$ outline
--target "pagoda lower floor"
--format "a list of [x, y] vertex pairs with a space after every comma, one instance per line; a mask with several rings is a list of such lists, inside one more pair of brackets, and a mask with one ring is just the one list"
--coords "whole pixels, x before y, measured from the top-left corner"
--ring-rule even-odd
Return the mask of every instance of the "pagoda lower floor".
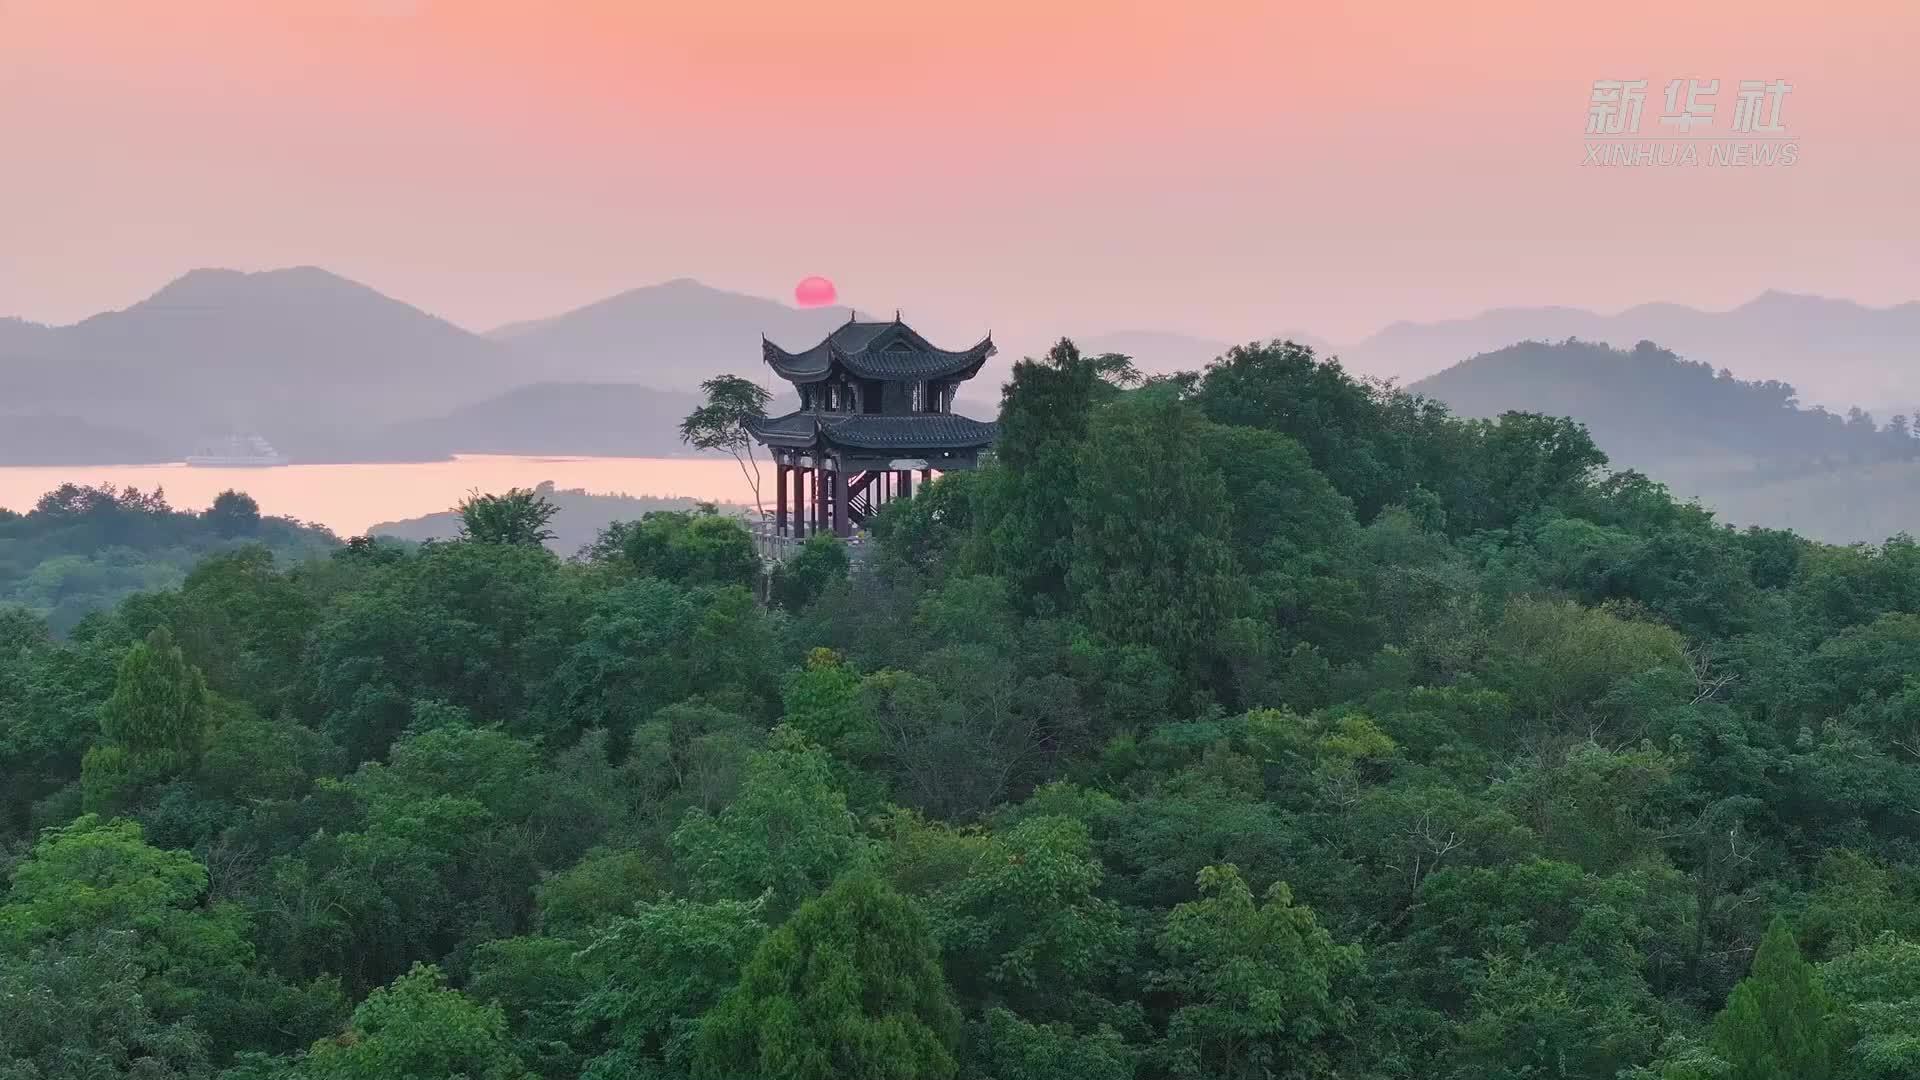
[[828, 457], [815, 461], [811, 456], [794, 454], [791, 461], [777, 459], [773, 523], [774, 535], [801, 538], [823, 531], [845, 538], [864, 527], [881, 508], [894, 500], [911, 498], [916, 488], [931, 482], [934, 470], [924, 459], [890, 459], [881, 467], [856, 467]]

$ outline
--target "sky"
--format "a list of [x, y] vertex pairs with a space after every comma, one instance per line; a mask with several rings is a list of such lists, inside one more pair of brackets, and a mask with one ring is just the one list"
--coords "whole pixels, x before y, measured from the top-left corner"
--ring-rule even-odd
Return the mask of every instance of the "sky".
[[[1563, 303], [1609, 311], [1652, 299], [1729, 308], [1770, 287], [1889, 304], [1920, 298], [1920, 87], [1910, 49], [1920, 38], [1920, 5], [1907, 0], [1592, 0], [1302, 3], [1233, 0], [0, 0], [0, 313], [60, 324], [135, 302], [191, 267], [323, 266], [473, 329], [552, 314], [624, 289], [677, 277], [778, 297], [810, 273], [833, 278], [843, 300], [962, 338], [988, 328], [1011, 335], [1154, 328], [1238, 340], [1299, 331], [1351, 342], [1391, 321], [1463, 317], [1491, 307]], [[1583, 163], [1595, 80], [1647, 79], [1641, 135], [1662, 136], [1663, 88], [1674, 79], [1720, 80], [1711, 135], [1726, 136], [1739, 80], [1787, 80], [1780, 118], [1799, 151], [1794, 166], [1595, 167]]]

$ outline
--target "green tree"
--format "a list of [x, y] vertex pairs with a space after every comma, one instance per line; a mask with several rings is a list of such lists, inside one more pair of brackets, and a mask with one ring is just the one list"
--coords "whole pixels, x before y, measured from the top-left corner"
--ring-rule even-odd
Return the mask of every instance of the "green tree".
[[1349, 1033], [1356, 1011], [1347, 989], [1361, 970], [1359, 947], [1336, 945], [1310, 909], [1294, 904], [1289, 887], [1276, 881], [1259, 905], [1235, 866], [1220, 865], [1204, 868], [1198, 879], [1202, 898], [1174, 907], [1156, 944], [1165, 966], [1154, 976], [1154, 985], [1173, 996], [1175, 1003], [1159, 1053], [1168, 1072], [1177, 1077], [1237, 1078], [1334, 1077], [1334, 1054]]
[[338, 1037], [319, 1040], [299, 1063], [295, 1075], [308, 1080], [521, 1080], [531, 1077], [513, 1051], [504, 1013], [496, 1006], [482, 1006], [458, 991], [447, 989], [437, 967], [418, 965], [386, 987], [375, 989], [355, 1011], [347, 1031]]
[[1079, 449], [1102, 386], [1097, 366], [1063, 338], [1043, 358], [1019, 360], [1003, 390], [995, 455], [1000, 468], [991, 477], [984, 516], [986, 552], [983, 564], [1011, 579], [1026, 602], [1064, 602], [1074, 526], [1069, 504], [1077, 482]]
[[1106, 407], [1095, 419], [1078, 459], [1078, 481], [1071, 499], [1071, 558], [1068, 582], [1079, 610], [1093, 629], [1115, 643], [1144, 645], [1158, 650], [1193, 679], [1206, 669], [1222, 626], [1241, 607], [1243, 581], [1232, 555], [1230, 505], [1222, 478], [1208, 464], [1199, 440], [1203, 422], [1182, 403], [1150, 397]]
[[797, 554], [781, 563], [775, 570], [772, 585], [773, 599], [789, 611], [799, 611], [832, 586], [847, 581], [850, 564], [846, 543], [831, 534], [817, 532], [807, 538]]
[[1140, 1054], [1110, 1027], [1102, 1027], [1089, 1034], [1079, 1034], [1065, 1024], [1032, 1024], [1006, 1009], [990, 1009], [984, 1021], [972, 1026], [962, 1074], [970, 1080], [1133, 1080]]
[[685, 585], [733, 585], [752, 588], [761, 566], [750, 533], [737, 518], [720, 515], [716, 509], [708, 508], [700, 512], [658, 511], [644, 515], [639, 523], [626, 531], [622, 548], [627, 562], [640, 574]]
[[691, 1065], [702, 1018], [739, 980], [740, 972], [768, 932], [758, 904], [727, 900], [704, 903], [675, 900], [640, 904], [630, 916], [613, 921], [582, 955], [582, 961], [605, 975], [574, 1007], [575, 1021], [583, 1028], [605, 1025], [612, 1047], [587, 1065], [586, 1080], [622, 1080], [629, 1077], [684, 1075]]
[[46, 830], [28, 858], [13, 869], [10, 888], [0, 906], [0, 952], [102, 932], [126, 933], [142, 967], [144, 1000], [164, 1020], [225, 1009], [219, 998], [242, 985], [253, 957], [246, 916], [233, 903], [207, 903], [208, 870], [185, 851], [163, 851], [147, 844], [141, 826], [121, 819], [107, 824], [88, 814], [63, 827]]
[[1712, 1046], [1732, 1067], [1729, 1080], [1825, 1080], [1836, 1075], [1840, 1046], [1836, 1036], [1833, 1003], [1821, 985], [1815, 968], [1803, 958], [1793, 934], [1783, 918], [1775, 918], [1756, 953], [1749, 974], [1735, 987], [1723, 1011], [1713, 1021]]
[[130, 650], [120, 664], [113, 692], [103, 707], [101, 725], [104, 736], [158, 771], [173, 771], [190, 767], [204, 747], [209, 716], [208, 693], [203, 674], [187, 662], [166, 626], [156, 628]]
[[863, 681], [859, 672], [846, 663], [842, 655], [826, 647], [809, 650], [802, 670], [790, 676], [783, 697], [783, 722], [815, 743], [849, 761], [863, 764], [879, 753], [878, 738], [863, 702]]
[[1024, 820], [983, 843], [964, 877], [935, 893], [930, 902], [936, 931], [948, 955], [948, 969], [966, 1000], [1003, 1000], [1027, 1016], [1067, 1014], [1075, 991], [1091, 988], [1102, 973], [1121, 964], [1131, 951], [1133, 937], [1117, 905], [1096, 895], [1103, 873], [1084, 823], [1060, 816], [1035, 816]]
[[221, 537], [231, 538], [254, 535], [260, 530], [261, 516], [258, 504], [252, 497], [238, 491], [229, 489], [218, 494], [204, 515]]
[[702, 382], [701, 389], [706, 401], [683, 419], [680, 429], [682, 441], [697, 449], [725, 451], [736, 460], [754, 493], [757, 511], [764, 513], [761, 503], [761, 479], [750, 424], [765, 418], [765, 409], [772, 396], [766, 389], [739, 376], [723, 375]]
[[1848, 1047], [1844, 1069], [1836, 1074], [1851, 1080], [1892, 1080], [1920, 1075], [1920, 945], [1887, 932], [1820, 967], [1820, 983], [1832, 996]]
[[1612, 994], [1535, 958], [1520, 960], [1498, 955], [1477, 982], [1459, 1027], [1452, 1080], [1532, 1080], [1546, 1076], [1561, 1080], [1611, 1080], [1648, 1056], [1653, 1027], [1632, 996]]
[[846, 1076], [886, 1080], [944, 1080], [955, 1075], [960, 1016], [950, 998], [928, 925], [914, 905], [869, 875], [853, 875], [806, 904], [759, 946], [732, 993], [702, 1021], [693, 1074], [699, 1080], [736, 1080], [747, 1075], [772, 1080], [837, 1080]]
[[78, 935], [60, 942], [44, 942], [21, 954], [0, 956], [0, 1008], [4, 1008], [4, 1021], [0, 1021], [0, 1076], [10, 1080], [100, 1080], [114, 1076], [147, 1080], [186, 1080], [210, 1075], [203, 1038], [189, 1023], [157, 1020], [141, 993], [143, 969], [130, 931]]
[[1495, 420], [1470, 421], [1462, 431], [1472, 448], [1464, 464], [1449, 477], [1447, 486], [1449, 526], [1457, 532], [1478, 528], [1503, 528], [1543, 508], [1568, 505], [1586, 492], [1608, 460], [1582, 425], [1572, 419], [1509, 411]]
[[514, 1054], [533, 1071], [556, 1080], [578, 1080], [589, 1039], [576, 1036], [574, 1006], [609, 976], [594, 963], [581, 959], [580, 942], [541, 936], [516, 936], [484, 943], [475, 950], [471, 977], [465, 989], [474, 1000], [502, 1008], [513, 1037]]
[[1348, 375], [1337, 358], [1318, 358], [1311, 347], [1286, 340], [1235, 346], [1205, 369], [1194, 398], [1207, 417], [1222, 424], [1265, 429], [1293, 437], [1307, 449], [1313, 463], [1354, 506], [1360, 521], [1371, 521], [1383, 508], [1405, 500], [1415, 484], [1415, 433], [1433, 417]]
[[476, 489], [455, 508], [461, 519], [460, 535], [462, 539], [483, 543], [538, 546], [555, 537], [549, 523], [560, 510], [537, 491], [515, 487], [502, 494], [482, 494]]
[[870, 844], [855, 832], [844, 794], [835, 784], [828, 756], [791, 728], [776, 728], [766, 749], [750, 756], [737, 798], [716, 816], [695, 808], [671, 837], [676, 865], [700, 898], [750, 900], [766, 894], [771, 915], [785, 915], [846, 871], [866, 862]]

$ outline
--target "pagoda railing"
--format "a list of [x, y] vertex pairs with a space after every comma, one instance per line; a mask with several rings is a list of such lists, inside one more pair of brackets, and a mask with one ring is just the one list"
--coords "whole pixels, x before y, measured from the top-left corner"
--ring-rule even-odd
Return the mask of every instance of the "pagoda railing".
[[[807, 539], [777, 531], [771, 517], [749, 522], [749, 529], [753, 536], [757, 553], [763, 562], [770, 566], [779, 564], [796, 555]], [[849, 561], [857, 563], [862, 559], [868, 541], [863, 533], [856, 531], [855, 535], [842, 539], [848, 548]]]

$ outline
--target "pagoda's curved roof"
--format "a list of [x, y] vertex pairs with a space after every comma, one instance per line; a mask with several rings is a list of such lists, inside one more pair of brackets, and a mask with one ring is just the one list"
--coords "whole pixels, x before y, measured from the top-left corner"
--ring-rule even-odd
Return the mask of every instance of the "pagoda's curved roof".
[[977, 449], [994, 443], [999, 425], [952, 414], [924, 414], [890, 415], [801, 411], [749, 423], [749, 428], [763, 443], [788, 447], [810, 447], [819, 442], [854, 449], [909, 450]]
[[974, 345], [964, 350], [947, 350], [936, 347], [896, 318], [889, 322], [849, 322], [836, 329], [818, 344], [799, 352], [790, 352], [763, 338], [763, 357], [779, 376], [797, 384], [825, 380], [837, 365], [856, 377], [883, 380], [917, 380], [956, 377], [971, 378], [985, 360], [997, 351], [990, 334]]

